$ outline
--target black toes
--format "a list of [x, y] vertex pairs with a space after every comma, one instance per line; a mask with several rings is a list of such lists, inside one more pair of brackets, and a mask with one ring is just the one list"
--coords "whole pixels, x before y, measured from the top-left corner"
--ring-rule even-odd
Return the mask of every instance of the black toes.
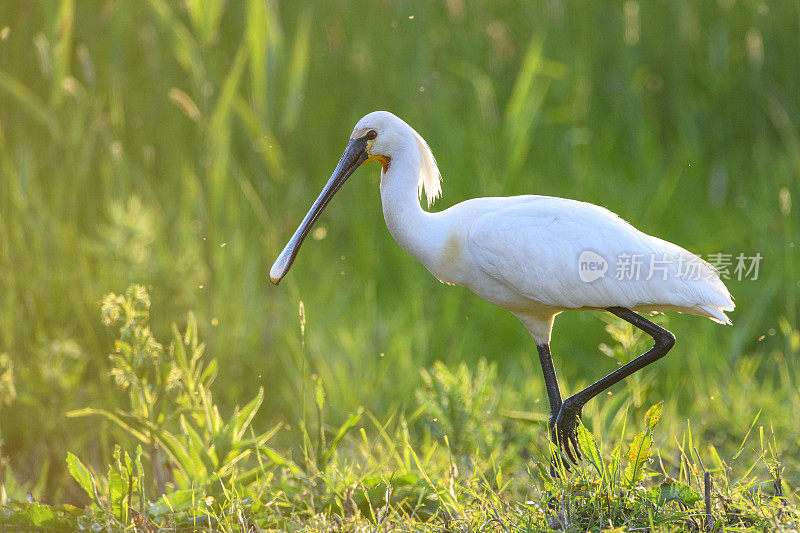
[[[577, 440], [577, 435], [574, 431], [569, 437], [569, 442], [571, 443], [576, 459], [581, 461], [582, 457]], [[576, 463], [577, 461], [572, 460]]]
[[551, 430], [551, 438], [556, 445], [565, 453], [570, 461], [575, 464], [582, 459], [580, 448], [577, 437], [578, 413], [570, 413], [568, 408], [566, 411], [563, 407], [556, 420], [554, 426]]

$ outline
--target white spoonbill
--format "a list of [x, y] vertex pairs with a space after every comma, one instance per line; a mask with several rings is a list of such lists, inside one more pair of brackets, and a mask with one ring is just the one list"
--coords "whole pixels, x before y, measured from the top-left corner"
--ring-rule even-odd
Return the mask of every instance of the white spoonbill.
[[[429, 207], [441, 193], [439, 170], [428, 144], [412, 127], [388, 111], [375, 111], [363, 117], [354, 128], [347, 146], [331, 177], [270, 270], [270, 281], [277, 285], [288, 272], [303, 241], [327, 204], [356, 168], [367, 161], [380, 161], [382, 168], [380, 187], [383, 213], [389, 231], [400, 246], [416, 258], [440, 281], [466, 287], [482, 298], [513, 313], [526, 327], [536, 343], [550, 404], [550, 436], [574, 462], [579, 455], [576, 437], [577, 419], [585, 403], [619, 381], [664, 356], [674, 344], [674, 335], [636, 312], [678, 311], [706, 317], [726, 325], [731, 323], [724, 312], [735, 308], [730, 294], [713, 267], [677, 245], [643, 233], [604, 207], [568, 199], [534, 195], [469, 199], [441, 212], [426, 212], [419, 203], [424, 189]], [[562, 401], [549, 348], [554, 317], [565, 310], [607, 310], [644, 331], [655, 340], [652, 349], [579, 392]]]

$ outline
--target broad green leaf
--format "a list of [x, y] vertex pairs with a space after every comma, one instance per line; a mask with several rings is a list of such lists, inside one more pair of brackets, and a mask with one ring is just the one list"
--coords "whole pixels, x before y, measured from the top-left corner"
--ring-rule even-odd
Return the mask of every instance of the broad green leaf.
[[627, 456], [629, 464], [625, 472], [625, 479], [630, 487], [642, 479], [644, 472], [644, 465], [649, 460], [651, 453], [651, 447], [653, 443], [652, 434], [655, 427], [660, 419], [662, 412], [663, 402], [659, 402], [648, 409], [644, 418], [646, 428], [636, 435], [631, 443]]
[[68, 451], [66, 460], [70, 474], [81, 487], [89, 496], [94, 501], [100, 505], [95, 482], [91, 473], [75, 455]]
[[128, 484], [121, 474], [111, 467], [109, 467], [108, 480], [109, 500], [110, 498], [112, 504], [119, 504], [127, 494]]
[[162, 495], [157, 501], [150, 504], [149, 509], [150, 514], [155, 515], [162, 515], [167, 513], [183, 511], [192, 507], [196, 501], [195, 491], [191, 490], [180, 490], [167, 495]]
[[602, 476], [604, 472], [604, 463], [598, 446], [593, 436], [583, 424], [579, 424], [577, 428], [577, 433], [578, 443], [581, 451], [586, 458], [594, 467], [598, 473], [598, 474]]
[[126, 479], [111, 466], [109, 466], [108, 477], [108, 490], [109, 504], [114, 515], [124, 522], [127, 522], [127, 515], [129, 502], [125, 501], [128, 494], [128, 483]]
[[678, 501], [685, 505], [689, 506], [702, 499], [691, 487], [683, 483], [677, 482], [664, 482], [661, 485], [654, 487], [647, 492], [647, 497], [657, 505], [661, 506], [671, 501]]
[[659, 421], [662, 414], [663, 402], [659, 402], [649, 408], [644, 417], [645, 423], [647, 428], [652, 432]]
[[625, 479], [628, 486], [632, 486], [642, 479], [644, 471], [644, 464], [649, 460], [652, 441], [650, 430], [646, 429], [636, 435], [631, 443], [627, 456], [629, 463], [625, 471]]
[[[22, 518], [31, 524], [36, 527], [53, 527], [64, 526], [58, 523], [65, 520], [58, 515], [52, 507], [36, 502], [24, 502], [24, 511], [22, 514]], [[1, 527], [5, 522], [0, 522]]]

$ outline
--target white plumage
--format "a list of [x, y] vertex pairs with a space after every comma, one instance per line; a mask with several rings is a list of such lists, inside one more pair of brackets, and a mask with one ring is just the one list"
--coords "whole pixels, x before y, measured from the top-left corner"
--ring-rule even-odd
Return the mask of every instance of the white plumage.
[[[672, 310], [706, 316], [720, 322], [731, 323], [722, 311], [734, 309], [731, 297], [712, 266], [676, 245], [641, 232], [608, 210], [591, 204], [564, 199], [540, 196], [522, 196], [509, 199], [511, 206], [493, 209], [475, 219], [467, 234], [467, 245], [479, 268], [486, 274], [529, 300], [560, 309], [602, 308], [616, 306], [644, 312]], [[603, 277], [587, 282], [580, 275], [580, 256], [588, 250], [607, 261], [608, 270]], [[679, 269], [683, 267], [688, 271], [682, 274]]]
[[[403, 121], [388, 112], [375, 112], [364, 117], [354, 129], [353, 138], [372, 128], [379, 133], [368, 152], [390, 159], [382, 172], [381, 193], [386, 222], [395, 239], [442, 281], [466, 287], [490, 302], [511, 311], [521, 319], [533, 334], [537, 343], [549, 342], [551, 318], [559, 312], [570, 309], [601, 309], [612, 306], [626, 307], [640, 312], [677, 311], [705, 316], [719, 322], [731, 324], [724, 312], [735, 308], [731, 296], [712, 266], [679, 246], [641, 232], [607, 209], [584, 202], [544, 196], [526, 196], [471, 199], [438, 213], [425, 213], [410, 191], [422, 196], [423, 187], [430, 205], [440, 193], [439, 174], [434, 157], [422, 137]], [[608, 270], [604, 276], [590, 282], [581, 280], [579, 258], [585, 250], [597, 254], [607, 262]], [[639, 275], [619, 263], [627, 258], [639, 262]], [[681, 277], [680, 268], [688, 270]]]
[[[630, 312], [676, 311], [704, 316], [721, 323], [731, 324], [725, 312], [735, 309], [731, 296], [712, 266], [677, 245], [643, 233], [607, 209], [584, 202], [544, 196], [525, 196], [470, 199], [438, 213], [425, 212], [419, 204], [424, 190], [429, 207], [441, 193], [440, 174], [431, 150], [422, 137], [407, 124], [389, 112], [380, 111], [368, 114], [355, 126], [347, 149], [323, 191], [271, 269], [270, 278], [276, 285], [289, 269], [305, 236], [329, 200], [358, 166], [368, 160], [379, 160], [383, 166], [380, 187], [384, 218], [393, 238], [441, 281], [467, 287], [482, 298], [515, 314], [527, 326], [538, 346], [553, 411], [550, 425], [557, 424], [563, 439], [574, 439], [574, 419], [583, 403], [620, 379], [667, 353], [675, 338], [668, 332]], [[645, 330], [657, 340], [654, 348], [621, 373], [611, 375], [562, 403], [548, 348], [554, 316], [569, 309], [606, 309]]]
[[[441, 193], [440, 174], [434, 157], [426, 141], [404, 121], [383, 110], [366, 115], [356, 126], [350, 139], [357, 139], [369, 131], [377, 132], [376, 139], [367, 141], [367, 158], [382, 161], [381, 194], [386, 224], [397, 242], [444, 282], [464, 286], [490, 302], [511, 311], [525, 323], [538, 344], [549, 342], [552, 319], [559, 312], [571, 309], [601, 309], [615, 305], [643, 312], [676, 311], [705, 316], [721, 323], [731, 324], [724, 312], [734, 310], [732, 298], [712, 266], [681, 247], [641, 232], [605, 208], [584, 202], [544, 196], [525, 196], [471, 199], [438, 213], [424, 212], [419, 203], [424, 191], [429, 207]], [[600, 277], [589, 282], [581, 277], [581, 253], [590, 252], [604, 261], [608, 270]], [[276, 283], [286, 274], [300, 243], [292, 239], [273, 267], [270, 278]]]

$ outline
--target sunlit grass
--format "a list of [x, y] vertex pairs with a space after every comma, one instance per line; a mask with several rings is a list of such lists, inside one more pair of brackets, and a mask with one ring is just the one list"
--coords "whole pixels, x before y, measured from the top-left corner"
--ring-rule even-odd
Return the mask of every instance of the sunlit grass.
[[[329, 425], [325, 386], [318, 376], [303, 376], [304, 385], [313, 389], [313, 402], [293, 428], [279, 425], [259, 435], [252, 424], [264, 392], [227, 418], [213, 399], [216, 360], [206, 355], [192, 316], [185, 332], [175, 330], [170, 345], [159, 342], [147, 326], [151, 318], [149, 293], [135, 284], [123, 295], [108, 294], [102, 305], [102, 322], [118, 330], [110, 377], [129, 394], [129, 406], [113, 412], [90, 407], [68, 414], [73, 417], [100, 416], [110, 420], [138, 444], [129, 452], [115, 444], [111, 463], [101, 470], [88, 467], [72, 452], [65, 453], [69, 475], [90, 499], [84, 510], [67, 505], [48, 506], [34, 501], [9, 500], [0, 509], [0, 525], [18, 528], [37, 527], [167, 530], [188, 528], [232, 531], [268, 529], [357, 530], [364, 528], [436, 530], [441, 528], [471, 530], [492, 526], [525, 531], [559, 530], [570, 531], [649, 528], [656, 531], [797, 527], [796, 499], [785, 497], [783, 471], [773, 438], [753, 421], [734, 457], [722, 459], [713, 447], [706, 447], [687, 429], [678, 442], [658, 448], [655, 439], [664, 404], [648, 407], [643, 426], [623, 414], [622, 425], [607, 448], [581, 424], [577, 436], [584, 460], [575, 466], [565, 462], [551, 445], [533, 437], [522, 416], [504, 418], [496, 411], [501, 395], [496, 367], [482, 360], [474, 372], [462, 364], [453, 372], [440, 362], [423, 371], [423, 381], [416, 393], [417, 407], [412, 413], [396, 411], [383, 420], [358, 408], [339, 425]], [[280, 430], [296, 443], [285, 451], [275, 450], [271, 441]], [[676, 450], [675, 462], [662, 456], [661, 450]], [[629, 422], [636, 434], [626, 437]], [[754, 445], [757, 455], [742, 452]]]
[[[533, 342], [518, 321], [459, 288], [442, 286], [392, 241], [382, 222], [377, 168], [361, 169], [336, 197], [281, 288], [270, 287], [265, 272], [329, 174], [355, 121], [371, 109], [387, 108], [411, 123], [429, 141], [445, 177], [437, 210], [474, 196], [537, 193], [570, 197], [607, 206], [642, 229], [700, 253], [763, 254], [758, 280], [727, 280], [737, 304], [731, 329], [679, 314], [662, 318], [679, 340], [670, 355], [585, 407], [583, 420], [609, 456], [617, 444], [630, 442], [649, 406], [664, 401], [654, 445], [668, 474], [700, 490], [698, 453], [731, 502], [759, 490], [768, 496], [776, 460], [784, 467], [784, 492], [791, 496], [800, 478], [795, 452], [800, 434], [792, 414], [800, 408], [799, 260], [800, 150], [798, 11], [796, 3], [533, 3], [513, 6], [476, 2], [361, 3], [350, 7], [309, 2], [57, 2], [0, 4], [0, 500], [88, 504], [91, 498], [69, 476], [65, 459], [69, 450], [90, 468], [102, 490], [117, 444], [133, 458], [140, 443], [147, 472], [153, 457], [146, 441], [101, 416], [67, 418], [81, 408], [131, 413], [153, 422], [108, 376], [115, 334], [96, 319], [102, 295], [138, 283], [148, 286], [156, 312], [148, 326], [162, 343], [195, 326], [220, 365], [213, 400], [226, 417], [265, 389], [252, 425], [262, 431], [281, 426], [270, 443], [312, 482], [294, 480], [291, 466], [273, 466], [291, 483], [243, 486], [227, 480], [216, 507], [192, 507], [233, 529], [245, 515], [323, 528], [335, 519], [355, 527], [365, 520], [402, 520], [401, 503], [358, 500], [356, 485], [379, 493], [379, 479], [396, 477], [398, 499], [429, 495], [423, 470], [443, 496], [449, 493], [450, 457], [481, 448], [480, 459], [467, 463], [453, 486], [465, 523], [539, 528], [547, 517], [521, 506], [528, 486], [544, 491], [529, 460], [547, 448], [541, 419], [548, 409]], [[556, 322], [552, 348], [563, 391], [576, 392], [643, 348], [592, 313], [565, 313]], [[423, 405], [453, 392], [469, 371], [474, 379], [492, 377], [496, 390], [481, 402], [493, 414], [464, 413], [450, 425]], [[117, 525], [136, 519], [106, 512], [105, 492], [90, 516]], [[326, 458], [332, 439], [360, 408], [365, 412]], [[763, 517], [770, 525], [775, 509], [767, 501]], [[305, 333], [295, 312], [304, 302]]]

